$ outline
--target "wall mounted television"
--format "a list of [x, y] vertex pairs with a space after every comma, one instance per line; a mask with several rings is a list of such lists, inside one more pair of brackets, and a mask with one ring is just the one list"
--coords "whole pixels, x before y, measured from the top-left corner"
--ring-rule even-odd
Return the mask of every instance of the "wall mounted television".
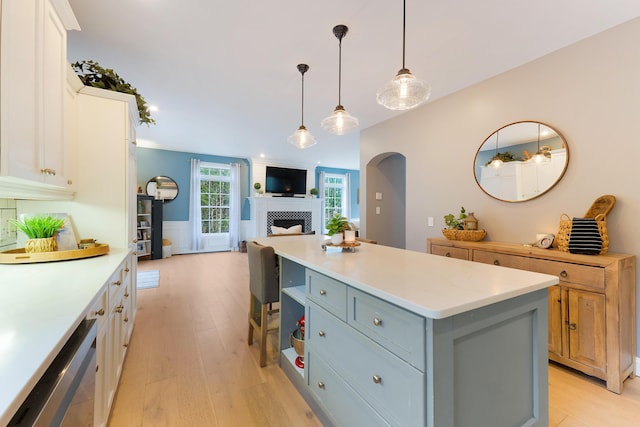
[[268, 193], [278, 193], [284, 196], [305, 195], [306, 193], [306, 189], [307, 169], [294, 169], [270, 166], [266, 166], [266, 180], [265, 191]]

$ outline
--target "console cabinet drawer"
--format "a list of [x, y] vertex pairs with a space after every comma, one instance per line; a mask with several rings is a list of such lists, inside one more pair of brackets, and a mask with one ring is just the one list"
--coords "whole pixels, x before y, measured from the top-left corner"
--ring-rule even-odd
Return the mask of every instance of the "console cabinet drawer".
[[605, 273], [604, 268], [593, 266], [581, 265], [547, 260], [535, 259], [531, 259], [528, 270], [558, 276], [561, 282], [573, 283], [600, 290], [604, 290], [605, 286]]
[[469, 250], [465, 248], [458, 248], [449, 246], [433, 245], [431, 247], [431, 253], [435, 255], [443, 256], [448, 257], [465, 260], [469, 260]]
[[527, 270], [527, 259], [521, 256], [498, 253], [479, 250], [473, 250], [473, 261], [478, 262], [519, 269]]
[[305, 355], [305, 364], [307, 368], [307, 385], [309, 389], [323, 408], [325, 412], [337, 426], [391, 426], [385, 420], [376, 413], [374, 409], [370, 406], [350, 387], [344, 382], [340, 375], [326, 365], [317, 354], [307, 351]]
[[425, 368], [425, 360], [424, 353], [426, 334], [425, 327], [425, 319], [401, 308], [355, 289], [348, 288], [348, 323], [352, 326], [390, 351], [423, 372]]
[[347, 312], [346, 306], [347, 296], [347, 286], [344, 284], [317, 272], [307, 269], [306, 272], [306, 294], [308, 298], [327, 310], [339, 318], [345, 321]]

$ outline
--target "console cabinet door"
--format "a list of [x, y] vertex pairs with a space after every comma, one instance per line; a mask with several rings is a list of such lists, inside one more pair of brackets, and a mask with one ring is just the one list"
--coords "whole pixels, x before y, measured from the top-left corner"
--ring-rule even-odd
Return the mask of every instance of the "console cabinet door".
[[568, 289], [568, 317], [569, 355], [570, 359], [597, 369], [605, 373], [606, 369], [605, 322], [605, 296], [601, 294], [573, 289]]
[[562, 290], [560, 286], [556, 285], [549, 288], [548, 307], [548, 349], [549, 353], [553, 353], [559, 356], [563, 356], [563, 336], [563, 308], [561, 292]]

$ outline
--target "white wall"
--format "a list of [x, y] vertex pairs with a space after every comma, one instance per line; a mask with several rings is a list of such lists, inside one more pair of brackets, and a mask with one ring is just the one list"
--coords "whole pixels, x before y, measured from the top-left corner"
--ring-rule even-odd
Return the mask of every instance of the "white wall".
[[[597, 197], [604, 194], [614, 194], [618, 201], [607, 219], [611, 252], [640, 254], [640, 227], [636, 226], [640, 210], [640, 51], [637, 46], [640, 35], [640, 17], [629, 22], [513, 70], [365, 130], [361, 133], [361, 195], [366, 195], [366, 166], [371, 159], [383, 152], [398, 152], [406, 156], [407, 189], [406, 244], [409, 250], [426, 251], [426, 237], [441, 237], [445, 213], [458, 213], [461, 205], [473, 212], [488, 233], [487, 240], [513, 242], [532, 242], [537, 232], [557, 232], [560, 215], [582, 216]], [[557, 129], [568, 142], [570, 154], [569, 164], [564, 178], [548, 193], [532, 201], [517, 203], [502, 202], [489, 197], [478, 188], [473, 175], [474, 155], [484, 139], [503, 125], [520, 120], [542, 121]], [[427, 227], [427, 219], [435, 217], [435, 227]], [[360, 202], [368, 211], [372, 205], [365, 199]]]

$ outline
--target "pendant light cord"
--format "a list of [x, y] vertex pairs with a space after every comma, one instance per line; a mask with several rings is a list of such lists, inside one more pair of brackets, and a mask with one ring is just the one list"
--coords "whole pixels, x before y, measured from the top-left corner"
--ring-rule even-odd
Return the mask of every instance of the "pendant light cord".
[[301, 101], [301, 126], [304, 126], [304, 72], [301, 73], [302, 77], [301, 82], [302, 80], [302, 89], [301, 94], [302, 92]]
[[339, 75], [338, 94], [338, 105], [342, 105], [341, 102], [341, 45], [342, 37], [343, 36], [339, 37]]
[[403, 38], [402, 45], [403, 43], [402, 56], [402, 69], [405, 69], [405, 43], [406, 23], [406, 0], [403, 0]]

